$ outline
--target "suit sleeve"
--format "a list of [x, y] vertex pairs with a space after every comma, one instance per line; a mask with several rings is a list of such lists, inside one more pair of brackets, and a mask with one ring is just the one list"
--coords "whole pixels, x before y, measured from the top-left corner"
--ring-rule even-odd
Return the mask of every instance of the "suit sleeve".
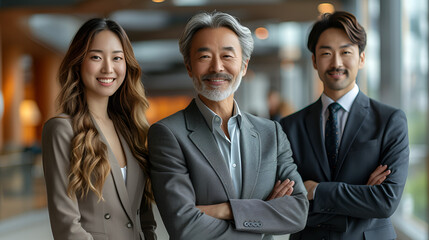
[[380, 164], [387, 165], [391, 172], [383, 183], [379, 185], [370, 186], [364, 185], [353, 185], [340, 182], [323, 182], [319, 184], [316, 190], [316, 196], [313, 203], [312, 212], [333, 215], [342, 215], [359, 218], [388, 218], [394, 213], [399, 203], [404, 187], [407, 175], [409, 156], [407, 123], [405, 115], [401, 110], [396, 110], [390, 117], [387, 124], [382, 139], [382, 147], [381, 151]]
[[61, 118], [53, 118], [44, 125], [42, 136], [42, 149], [43, 165], [47, 191], [48, 205], [51, 227], [54, 239], [93, 239], [93, 237], [81, 227], [80, 220], [80, 214], [77, 200], [72, 200], [67, 194], [69, 168], [71, 151], [70, 150], [71, 140], [73, 136], [72, 128], [68, 120]]
[[[286, 135], [282, 130], [280, 124], [275, 122], [277, 141], [276, 139], [277, 156], [277, 179], [283, 180], [288, 179], [295, 181], [294, 190], [292, 196], [286, 196], [268, 201], [256, 199], [231, 199], [230, 201], [235, 223], [237, 230], [274, 234], [287, 234], [297, 232], [301, 230], [305, 227], [309, 204], [306, 196], [307, 193], [300, 176], [297, 171], [297, 168], [293, 161], [291, 148]], [[258, 219], [262, 226], [255, 228], [248, 228], [249, 220]]]
[[157, 225], [153, 214], [153, 207], [149, 204], [151, 203], [147, 203], [145, 196], [143, 196], [142, 203], [140, 208], [141, 210], [140, 217], [141, 227], [144, 234], [145, 240], [156, 240], [157, 238], [155, 231]]
[[196, 198], [192, 183], [188, 173], [186, 160], [182, 152], [180, 143], [170, 129], [161, 123], [156, 123], [149, 128], [148, 139], [149, 157], [151, 165], [151, 176], [154, 194], [162, 219], [171, 239], [185, 239], [189, 240], [210, 239], [220, 239], [251, 240], [262, 239], [263, 235], [254, 233], [240, 232], [234, 228], [232, 222], [218, 219], [212, 217], [202, 213], [196, 206]]

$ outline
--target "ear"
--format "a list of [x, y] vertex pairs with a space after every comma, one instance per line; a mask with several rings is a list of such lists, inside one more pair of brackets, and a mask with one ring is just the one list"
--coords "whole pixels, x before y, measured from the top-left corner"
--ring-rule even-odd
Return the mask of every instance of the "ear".
[[247, 72], [248, 65], [249, 61], [249, 59], [247, 59], [246, 62], [245, 62], [243, 67], [242, 68], [242, 76], [245, 76]]
[[317, 70], [316, 58], [314, 54], [312, 54], [312, 58], [313, 68]]
[[361, 52], [359, 56], [359, 69], [362, 69], [364, 67], [365, 61], [365, 52]]
[[189, 63], [187, 64], [185, 64], [185, 66], [187, 70], [188, 74], [190, 78], [193, 78], [192, 69]]

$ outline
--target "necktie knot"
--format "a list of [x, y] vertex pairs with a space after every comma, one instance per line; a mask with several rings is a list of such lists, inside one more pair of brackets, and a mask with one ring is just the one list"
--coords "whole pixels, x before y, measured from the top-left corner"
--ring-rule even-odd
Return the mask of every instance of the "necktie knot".
[[333, 102], [335, 103], [331, 103], [328, 107], [328, 111], [329, 110], [331, 114], [335, 114], [337, 111], [341, 109], [341, 105], [336, 102]]

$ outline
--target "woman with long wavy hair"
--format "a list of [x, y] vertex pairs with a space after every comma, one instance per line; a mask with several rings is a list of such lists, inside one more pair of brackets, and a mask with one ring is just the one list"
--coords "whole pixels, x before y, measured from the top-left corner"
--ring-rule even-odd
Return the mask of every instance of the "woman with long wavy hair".
[[58, 98], [59, 108], [62, 113], [45, 123], [42, 136], [43, 163], [48, 197], [48, 206], [52, 232], [55, 239], [140, 239], [156, 239], [155, 230], [156, 226], [151, 207], [153, 198], [148, 170], [146, 139], [149, 125], [146, 119], [145, 114], [148, 104], [141, 81], [141, 70], [134, 55], [131, 44], [125, 32], [116, 22], [105, 19], [96, 18], [87, 21], [77, 32], [61, 64], [58, 76], [61, 88]]

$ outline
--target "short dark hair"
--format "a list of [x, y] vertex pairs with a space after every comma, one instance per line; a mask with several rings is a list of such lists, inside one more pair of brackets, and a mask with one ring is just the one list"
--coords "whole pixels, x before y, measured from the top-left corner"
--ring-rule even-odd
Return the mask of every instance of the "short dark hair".
[[342, 11], [338, 11], [334, 13], [326, 13], [321, 16], [321, 19], [314, 24], [309, 35], [308, 40], [307, 46], [310, 51], [315, 55], [316, 46], [321, 34], [326, 30], [330, 28], [338, 28], [344, 30], [350, 40], [353, 44], [357, 44], [359, 49], [359, 53], [363, 52], [365, 48], [367, 39], [365, 30], [358, 22], [356, 18], [353, 14], [346, 12]]

